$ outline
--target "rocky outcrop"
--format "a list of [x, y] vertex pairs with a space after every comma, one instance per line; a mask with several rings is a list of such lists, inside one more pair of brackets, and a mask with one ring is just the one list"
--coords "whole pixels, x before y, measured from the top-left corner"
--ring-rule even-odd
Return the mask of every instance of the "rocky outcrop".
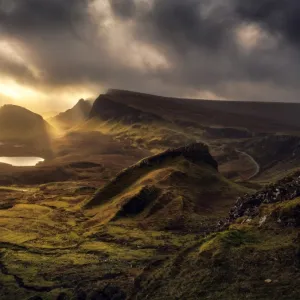
[[300, 172], [293, 173], [294, 174], [267, 186], [262, 190], [252, 195], [246, 195], [237, 199], [235, 206], [231, 209], [229, 217], [229, 221], [232, 221], [236, 219], [244, 216], [248, 216], [253, 217], [258, 215], [259, 211], [259, 207], [263, 204], [268, 204], [282, 202], [295, 199], [300, 196]]

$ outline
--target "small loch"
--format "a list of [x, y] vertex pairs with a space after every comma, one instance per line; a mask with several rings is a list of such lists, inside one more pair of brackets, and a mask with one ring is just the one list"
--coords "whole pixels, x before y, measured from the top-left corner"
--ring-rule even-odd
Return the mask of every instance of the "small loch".
[[44, 159], [39, 157], [0, 157], [0, 163], [3, 163], [8, 164], [13, 166], [24, 167], [35, 166], [39, 163], [44, 161]]

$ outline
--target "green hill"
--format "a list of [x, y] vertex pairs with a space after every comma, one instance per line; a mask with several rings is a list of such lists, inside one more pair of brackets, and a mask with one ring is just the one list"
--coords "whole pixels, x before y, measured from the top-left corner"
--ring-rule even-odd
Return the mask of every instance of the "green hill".
[[89, 226], [104, 224], [111, 222], [131, 224], [148, 228], [165, 229], [181, 229], [205, 231], [211, 226], [215, 226], [216, 220], [226, 214], [235, 197], [247, 190], [223, 178], [217, 171], [218, 166], [216, 161], [210, 155], [207, 146], [201, 143], [169, 150], [145, 159], [120, 173], [112, 181], [102, 188], [98, 192], [85, 206], [89, 211], [89, 215], [94, 217], [87, 222]]
[[300, 248], [299, 229], [300, 223], [299, 172], [298, 172], [275, 183], [252, 195], [247, 195], [238, 199], [229, 216], [229, 223], [221, 225], [217, 231], [201, 238], [172, 258], [157, 265], [149, 266], [136, 281], [135, 292], [131, 295], [131, 299], [144, 299], [150, 294], [152, 299], [230, 299], [234, 300], [245, 299], [253, 299], [295, 300], [299, 299], [300, 267]]
[[104, 134], [112, 136], [115, 139], [122, 142], [128, 142], [136, 147], [151, 150], [154, 154], [172, 147], [179, 147], [185, 144], [195, 143], [197, 139], [193, 131], [181, 127], [157, 114], [150, 112], [146, 112], [139, 108], [138, 109], [124, 103], [117, 101], [108, 94], [98, 96], [94, 103], [88, 119], [85, 122], [74, 128], [74, 130], [81, 131], [98, 131]]

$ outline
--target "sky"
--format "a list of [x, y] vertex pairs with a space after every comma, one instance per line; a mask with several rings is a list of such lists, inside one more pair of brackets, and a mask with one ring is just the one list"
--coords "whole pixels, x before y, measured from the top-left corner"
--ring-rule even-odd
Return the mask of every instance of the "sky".
[[36, 111], [59, 111], [67, 108], [74, 104], [81, 98], [93, 98], [111, 88], [124, 89], [169, 96], [193, 98], [299, 102], [300, 58], [300, 0], [102, 0], [0, 0], [0, 104], [9, 103], [25, 106]]

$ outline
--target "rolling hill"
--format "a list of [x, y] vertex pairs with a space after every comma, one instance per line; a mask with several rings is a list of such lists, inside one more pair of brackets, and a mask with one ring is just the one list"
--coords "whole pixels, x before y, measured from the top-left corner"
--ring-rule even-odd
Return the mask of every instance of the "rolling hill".
[[19, 156], [30, 155], [38, 155], [51, 156], [51, 140], [53, 133], [53, 129], [41, 116], [30, 111], [22, 107], [13, 105], [5, 105], [0, 108], [0, 140], [3, 144], [1, 148], [1, 154], [10, 156], [13, 155]]
[[232, 204], [232, 199], [247, 190], [223, 178], [217, 171], [218, 167], [217, 163], [210, 155], [208, 149], [204, 144], [199, 143], [183, 147], [169, 150], [145, 159], [121, 172], [114, 179], [101, 189], [85, 206], [94, 217], [88, 221], [89, 226], [102, 225], [108, 222], [129, 223], [148, 228], [176, 230], [189, 230], [206, 231], [211, 226], [215, 226], [214, 222], [224, 214]]
[[247, 299], [299, 299], [299, 284], [300, 280], [299, 271], [300, 266], [299, 249], [300, 204], [299, 171], [285, 178], [266, 187], [257, 193], [239, 198], [230, 211], [228, 222], [220, 222], [219, 230], [200, 239], [171, 259], [149, 266], [141, 275], [136, 284], [132, 299], [143, 299], [151, 294], [151, 299]]
[[[218, 161], [222, 174], [231, 179], [243, 181], [248, 178], [258, 179], [257, 182], [264, 182], [272, 180], [271, 173], [275, 170], [278, 176], [283, 176], [286, 169], [292, 165], [296, 168], [300, 166], [295, 156], [295, 142], [298, 138], [299, 126], [296, 116], [300, 108], [298, 103], [264, 103], [236, 101], [218, 101], [169, 98], [127, 91], [110, 90], [105, 94], [100, 95], [95, 101], [88, 119], [73, 129], [79, 131], [98, 131], [103, 134], [112, 136], [116, 141], [129, 143], [134, 147], [148, 150], [155, 154], [170, 148], [174, 148], [193, 143], [202, 142], [208, 144], [214, 157]], [[281, 156], [275, 151], [271, 150], [275, 144], [278, 149], [285, 149], [285, 153], [289, 153], [283, 163], [278, 164], [274, 170], [276, 160], [281, 162]], [[261, 170], [253, 177], [253, 169], [257, 169]], [[263, 148], [269, 149], [268, 154], [263, 155]], [[293, 142], [286, 142], [286, 140], [293, 140]], [[281, 139], [277, 136], [287, 137]]]
[[155, 153], [165, 150], [171, 147], [179, 147], [185, 144], [196, 142], [194, 136], [175, 124], [154, 113], [145, 111], [127, 105], [114, 100], [108, 95], [100, 95], [95, 101], [88, 119], [77, 127], [73, 129], [77, 131], [99, 131], [104, 134], [109, 135], [114, 137], [114, 139], [123, 143], [129, 143], [138, 148], [149, 150]]

